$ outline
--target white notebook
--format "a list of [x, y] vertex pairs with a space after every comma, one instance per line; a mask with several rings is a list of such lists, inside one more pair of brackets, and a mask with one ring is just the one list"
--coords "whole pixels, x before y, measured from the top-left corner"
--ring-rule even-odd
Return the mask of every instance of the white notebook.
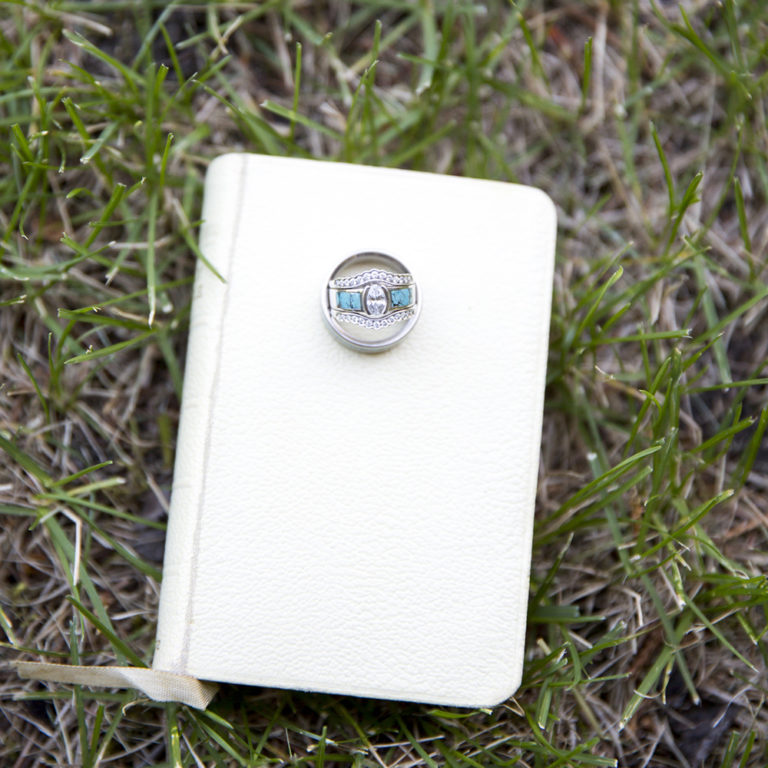
[[[224, 281], [200, 262], [196, 277], [165, 561], [154, 668], [210, 680], [464, 706], [490, 706], [507, 698], [519, 684], [522, 667], [556, 228], [554, 205], [541, 191], [524, 186], [396, 170], [229, 153], [212, 162], [206, 181], [200, 248]], [[367, 356], [338, 344], [325, 326], [319, 300], [332, 270], [345, 256], [364, 251], [388, 252], [405, 262], [418, 282], [423, 306], [418, 324], [399, 347]]]
[[[212, 162], [206, 179], [200, 249], [219, 276], [201, 262], [197, 267], [162, 586], [156, 650], [152, 668], [75, 666], [15, 660], [19, 675], [48, 681], [137, 689], [151, 698], [205, 709], [220, 681], [462, 706], [490, 706], [505, 700], [519, 686], [522, 670], [556, 227], [554, 205], [541, 191], [523, 186], [395, 170], [230, 153]], [[361, 354], [337, 343], [326, 326], [320, 304], [331, 273], [346, 257], [363, 252], [383, 252], [405, 263], [418, 284], [419, 321], [400, 345], [379, 354]]]

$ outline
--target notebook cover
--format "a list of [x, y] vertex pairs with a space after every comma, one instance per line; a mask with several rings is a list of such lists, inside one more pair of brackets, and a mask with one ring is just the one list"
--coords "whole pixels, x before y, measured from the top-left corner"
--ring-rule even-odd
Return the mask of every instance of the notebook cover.
[[[541, 191], [524, 186], [388, 169], [230, 153], [212, 162], [206, 180], [200, 249], [224, 279], [199, 262], [196, 277], [161, 597], [155, 668], [212, 680], [464, 706], [490, 706], [507, 698], [519, 684], [522, 666], [556, 229], [554, 206]], [[361, 354], [339, 345], [325, 326], [319, 302], [330, 273], [341, 260], [361, 250], [386, 252], [405, 262], [419, 284], [423, 309], [417, 326], [398, 348], [376, 355]]]

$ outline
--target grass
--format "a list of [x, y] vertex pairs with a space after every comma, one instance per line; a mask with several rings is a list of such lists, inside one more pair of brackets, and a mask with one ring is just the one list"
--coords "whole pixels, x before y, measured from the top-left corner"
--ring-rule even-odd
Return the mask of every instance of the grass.
[[534, 184], [557, 202], [560, 223], [524, 681], [514, 698], [491, 711], [440, 710], [428, 706], [225, 686], [206, 713], [137, 699], [135, 693], [25, 684], [9, 673], [1, 677], [2, 765], [236, 766], [240, 765], [467, 766], [764, 766], [768, 761], [766, 699], [768, 424], [768, 130], [766, 126], [768, 11], [761, 2], [610, 3], [328, 2], [199, 3], [59, 0], [0, 4], [0, 321], [1, 325], [0, 464], [0, 640], [4, 658], [45, 658], [67, 662], [148, 664], [151, 660], [193, 273], [203, 174], [210, 159], [229, 149], [393, 166]]

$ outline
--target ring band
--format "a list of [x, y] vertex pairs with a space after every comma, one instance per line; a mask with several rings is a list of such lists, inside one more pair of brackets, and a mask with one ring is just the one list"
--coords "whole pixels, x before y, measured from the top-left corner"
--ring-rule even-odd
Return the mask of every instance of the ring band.
[[357, 351], [376, 352], [391, 348], [409, 333], [419, 315], [420, 307], [419, 289], [412, 275], [402, 263], [390, 256], [380, 253], [361, 253], [344, 260], [334, 271], [324, 289], [323, 307], [328, 325], [341, 342]]

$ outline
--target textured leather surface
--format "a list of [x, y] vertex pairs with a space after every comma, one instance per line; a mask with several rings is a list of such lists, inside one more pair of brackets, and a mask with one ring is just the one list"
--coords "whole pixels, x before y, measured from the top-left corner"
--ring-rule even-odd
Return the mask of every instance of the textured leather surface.
[[[206, 183], [201, 249], [227, 281], [198, 266], [163, 581], [155, 668], [215, 680], [467, 706], [489, 706], [506, 698], [520, 684], [556, 228], [554, 206], [542, 192], [523, 186], [393, 170], [240, 154], [220, 156], [210, 167]], [[418, 325], [399, 347], [378, 355], [362, 355], [338, 345], [324, 326], [319, 301], [328, 275], [344, 257], [367, 249], [388, 252], [408, 265], [421, 287], [423, 308]]]

